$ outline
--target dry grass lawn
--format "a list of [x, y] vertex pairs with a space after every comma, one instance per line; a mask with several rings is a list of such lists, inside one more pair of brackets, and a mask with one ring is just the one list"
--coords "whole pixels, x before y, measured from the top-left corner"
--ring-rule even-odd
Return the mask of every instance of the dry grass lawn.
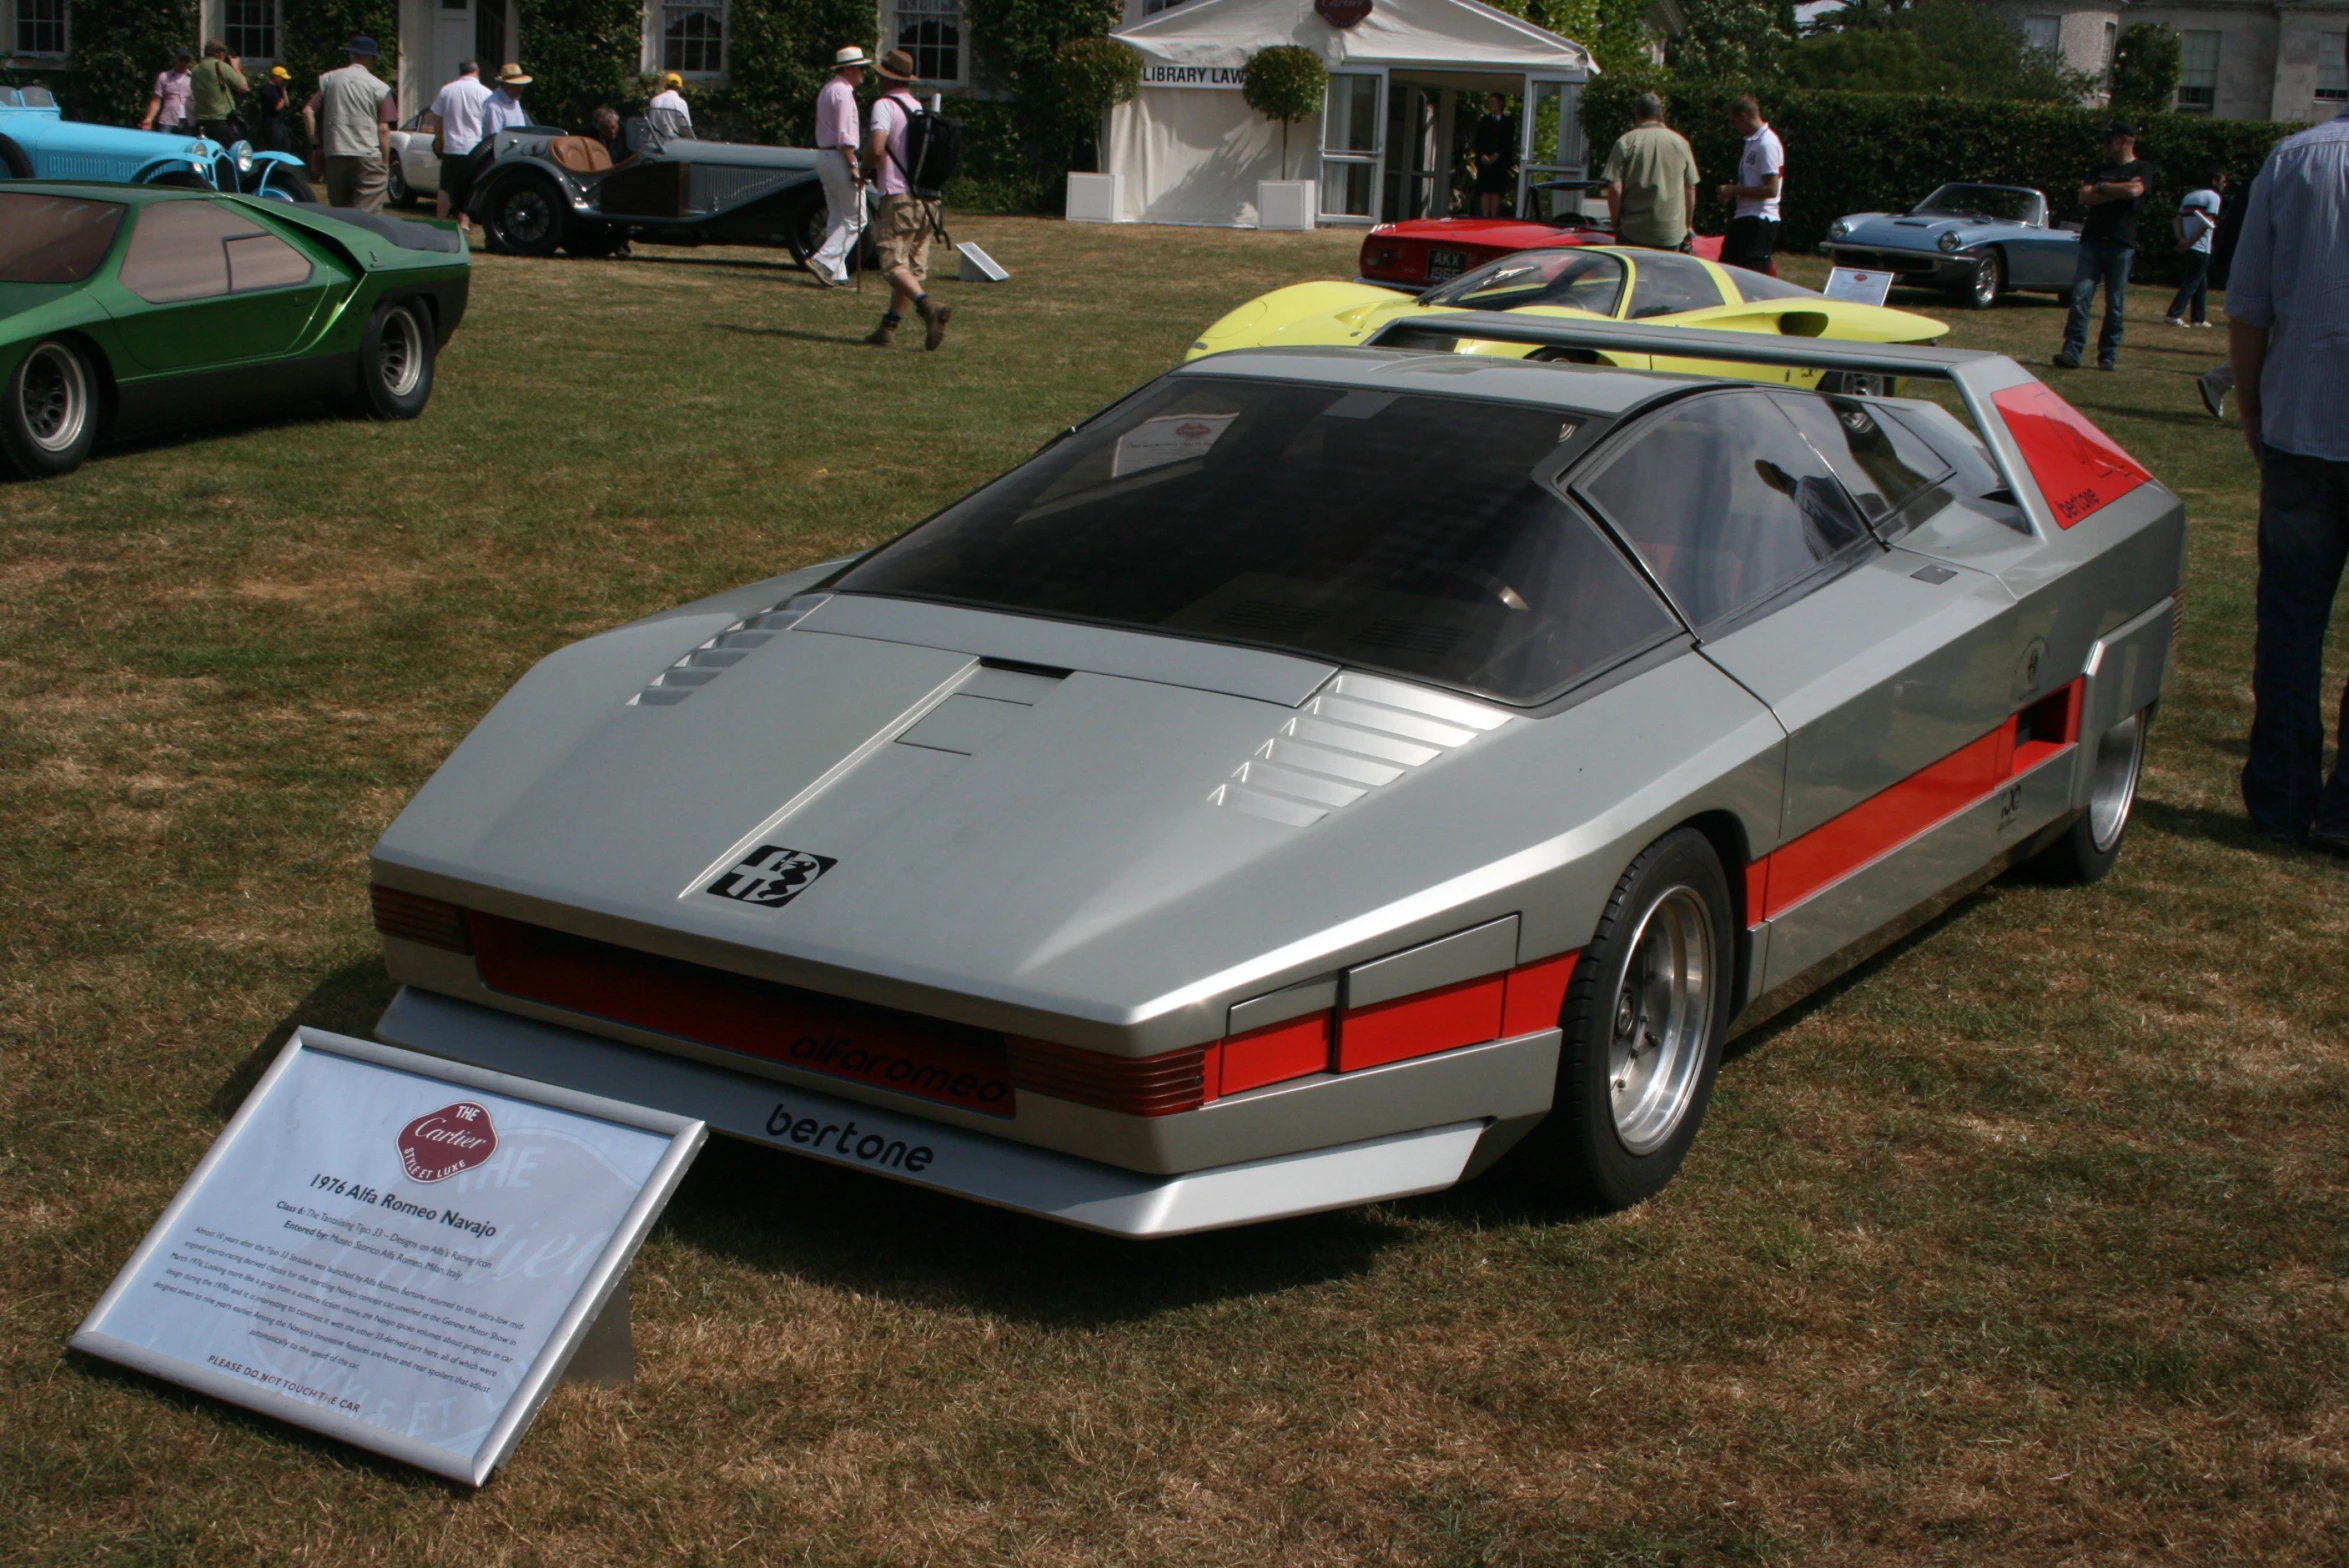
[[[886, 537], [1170, 362], [1205, 321], [1278, 281], [1351, 273], [1351, 238], [963, 222], [1015, 275], [1006, 287], [942, 286], [964, 310], [946, 353], [859, 349], [879, 300], [816, 291], [760, 253], [655, 251], [632, 263], [486, 259], [427, 417], [398, 427], [292, 419], [111, 452], [65, 482], [0, 487], [0, 1487], [0, 1560], [12, 1564], [1710, 1564], [2348, 1563], [2349, 864], [2254, 841], [2234, 802], [2247, 710], [2255, 480], [2239, 444], [2195, 405], [2190, 381], [2224, 337], [2163, 329], [2158, 290], [2139, 292], [2123, 373], [2058, 382], [2190, 501], [2191, 607], [2128, 854], [2092, 891], [2002, 881], [1742, 1046], [1682, 1179], [1639, 1212], [1570, 1222], [1491, 1184], [1373, 1210], [1152, 1246], [1122, 1245], [734, 1146], [709, 1151], [636, 1266], [637, 1385], [558, 1393], [508, 1471], [474, 1496], [73, 1355], [62, 1344], [296, 1020], [364, 1034], [388, 995], [364, 909], [366, 847], [472, 722], [536, 657], [592, 629]], [[2061, 317], [2033, 301], [1954, 321], [1956, 340], [2046, 358]]]

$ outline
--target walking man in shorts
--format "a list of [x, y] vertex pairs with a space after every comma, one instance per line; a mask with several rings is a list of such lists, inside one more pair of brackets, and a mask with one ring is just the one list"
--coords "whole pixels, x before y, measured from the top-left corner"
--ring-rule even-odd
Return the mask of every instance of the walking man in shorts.
[[908, 51], [894, 50], [883, 56], [876, 69], [890, 87], [873, 106], [867, 148], [869, 163], [876, 167], [882, 201], [875, 234], [880, 267], [893, 289], [889, 308], [865, 343], [891, 347], [909, 305], [927, 326], [924, 348], [934, 350], [943, 342], [953, 308], [932, 299], [925, 290], [931, 237], [940, 220], [938, 202], [913, 190], [907, 170], [907, 129], [924, 111], [909, 89], [915, 78], [915, 63]]
[[372, 73], [380, 53], [372, 37], [357, 36], [344, 47], [348, 63], [319, 77], [319, 90], [303, 111], [306, 130], [322, 157], [329, 205], [380, 213], [386, 196], [390, 149], [389, 132], [398, 115], [392, 89]]

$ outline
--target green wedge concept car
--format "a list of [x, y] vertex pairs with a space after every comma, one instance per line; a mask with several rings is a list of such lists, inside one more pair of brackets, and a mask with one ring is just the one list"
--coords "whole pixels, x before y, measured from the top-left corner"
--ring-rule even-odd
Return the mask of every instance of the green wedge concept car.
[[352, 412], [387, 419], [415, 417], [431, 396], [436, 353], [457, 327], [467, 302], [470, 257], [455, 231], [360, 213], [183, 189], [26, 180], [0, 190], [0, 463], [26, 479], [59, 476], [77, 468], [96, 442], [239, 416], [339, 404]]

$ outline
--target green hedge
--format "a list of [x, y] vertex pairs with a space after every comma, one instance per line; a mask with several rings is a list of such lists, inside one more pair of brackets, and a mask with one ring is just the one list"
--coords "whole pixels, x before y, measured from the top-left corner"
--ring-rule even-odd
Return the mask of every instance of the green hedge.
[[198, 10], [195, 0], [75, 0], [70, 13], [71, 69], [16, 68], [7, 73], [14, 82], [48, 85], [69, 118], [135, 127], [144, 112], [150, 86], [156, 73], [167, 68], [177, 47], [196, 47]]
[[[1836, 217], [1860, 211], [1904, 210], [1945, 180], [1961, 179], [2035, 186], [2048, 194], [2057, 221], [2078, 221], [2077, 186], [2100, 154], [2100, 132], [2110, 111], [1982, 99], [1749, 88], [1739, 83], [1680, 83], [1666, 88], [1668, 122], [1690, 139], [1704, 180], [1697, 219], [1701, 230], [1718, 233], [1729, 217], [1711, 193], [1733, 178], [1741, 141], [1728, 122], [1728, 106], [1739, 93], [1753, 90], [1787, 149], [1787, 190], [1782, 247], [1811, 251]], [[2276, 141], [2298, 126], [2162, 114], [2141, 123], [2140, 153], [2160, 171], [2149, 209], [2166, 213], [2208, 167], [2224, 168], [2239, 189]], [[1584, 89], [1581, 116], [1597, 168], [1617, 136], [1631, 124], [1630, 101], [1638, 86], [1601, 77]], [[2150, 263], [2163, 253], [2150, 247], [2141, 253]]]
[[[609, 106], [623, 115], [642, 113], [652, 89], [641, 72], [642, 0], [520, 0], [521, 63], [534, 79], [524, 98], [532, 119], [578, 131], [590, 130], [595, 109]], [[482, 61], [484, 80], [494, 81], [501, 62]]]

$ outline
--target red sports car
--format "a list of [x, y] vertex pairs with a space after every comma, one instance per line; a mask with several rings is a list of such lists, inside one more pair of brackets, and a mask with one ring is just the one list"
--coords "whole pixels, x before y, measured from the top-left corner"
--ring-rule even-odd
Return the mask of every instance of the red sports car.
[[[1611, 222], [1603, 213], [1589, 217], [1581, 211], [1584, 195], [1603, 202], [1604, 181], [1551, 181], [1533, 187], [1535, 211], [1551, 215], [1490, 219], [1463, 216], [1379, 224], [1366, 236], [1359, 255], [1360, 281], [1416, 292], [1440, 284], [1498, 257], [1525, 250], [1616, 243]], [[1695, 236], [1694, 255], [1717, 262], [1722, 244], [1721, 236]]]

